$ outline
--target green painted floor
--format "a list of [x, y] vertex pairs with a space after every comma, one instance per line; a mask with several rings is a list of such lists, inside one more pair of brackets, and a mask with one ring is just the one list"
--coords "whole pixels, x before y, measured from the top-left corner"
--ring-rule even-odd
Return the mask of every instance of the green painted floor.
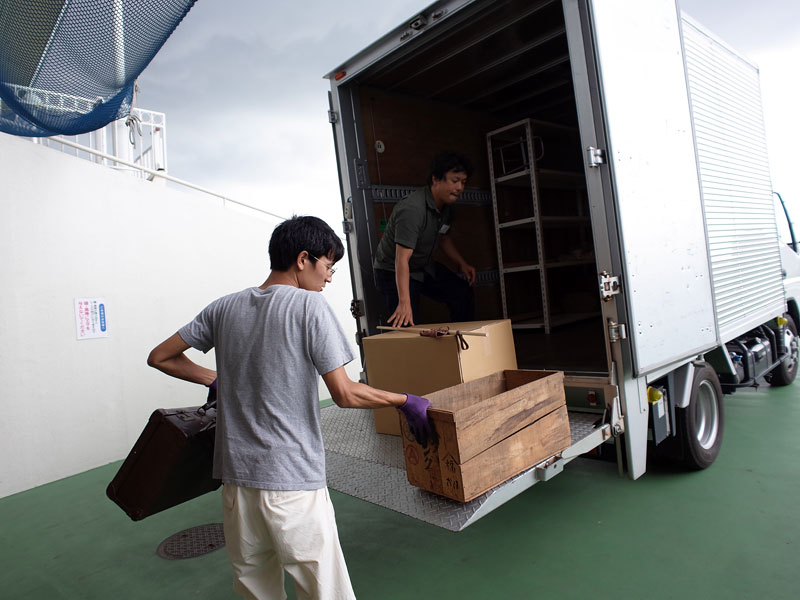
[[[665, 466], [654, 466], [637, 482], [619, 478], [614, 464], [581, 459], [570, 464], [565, 472], [546, 484], [537, 485], [461, 533], [450, 533], [338, 493], [333, 493], [341, 539], [356, 592], [360, 599], [629, 599], [800, 598], [800, 382], [787, 388], [749, 390], [726, 397], [726, 428], [722, 454], [706, 472], [687, 473]], [[183, 561], [167, 561], [155, 555], [157, 546], [170, 535], [193, 526], [221, 521], [218, 492], [134, 524], [104, 496], [105, 487], [118, 468], [116, 463], [0, 500], [0, 598], [18, 599], [234, 598], [225, 549]]]

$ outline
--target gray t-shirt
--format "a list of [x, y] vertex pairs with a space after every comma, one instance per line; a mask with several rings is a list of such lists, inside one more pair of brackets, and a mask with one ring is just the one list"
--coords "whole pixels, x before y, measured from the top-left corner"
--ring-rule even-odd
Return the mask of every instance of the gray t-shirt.
[[188, 345], [205, 352], [215, 347], [218, 381], [217, 428], [215, 441], [214, 476], [229, 484], [269, 490], [312, 490], [326, 487], [325, 458], [321, 430], [318, 390], [319, 374], [325, 374], [356, 358], [342, 328], [322, 294], [285, 285], [272, 285], [265, 290], [250, 288], [215, 300], [178, 333]]

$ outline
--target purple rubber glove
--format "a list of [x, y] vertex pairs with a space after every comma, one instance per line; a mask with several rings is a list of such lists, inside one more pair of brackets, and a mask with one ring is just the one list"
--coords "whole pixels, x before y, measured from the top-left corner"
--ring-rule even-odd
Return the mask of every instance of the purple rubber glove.
[[217, 378], [212, 383], [207, 386], [209, 391], [206, 402], [209, 403], [217, 399]]
[[428, 419], [427, 410], [432, 404], [425, 398], [410, 394], [406, 394], [407, 400], [402, 406], [398, 407], [405, 417], [411, 432], [418, 443], [426, 448], [429, 440], [433, 441], [435, 437], [435, 433]]

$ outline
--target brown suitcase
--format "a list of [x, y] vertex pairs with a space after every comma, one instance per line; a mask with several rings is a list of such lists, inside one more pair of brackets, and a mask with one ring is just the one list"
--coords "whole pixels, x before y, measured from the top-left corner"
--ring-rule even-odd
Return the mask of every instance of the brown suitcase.
[[169, 409], [159, 409], [153, 412], [142, 433], [106, 490], [107, 496], [124, 510], [132, 520], [137, 521], [219, 488], [222, 482], [212, 478], [212, 469], [216, 416], [215, 401], [200, 407]]

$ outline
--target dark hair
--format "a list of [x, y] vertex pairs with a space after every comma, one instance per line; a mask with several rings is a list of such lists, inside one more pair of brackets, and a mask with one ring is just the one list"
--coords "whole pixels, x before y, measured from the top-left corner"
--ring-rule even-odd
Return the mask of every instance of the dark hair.
[[427, 184], [432, 186], [434, 177], [438, 180], [443, 179], [446, 173], [450, 171], [461, 172], [466, 173], [468, 177], [472, 174], [473, 169], [469, 160], [465, 157], [454, 152], [447, 151], [437, 154], [433, 159], [430, 166]]
[[298, 255], [304, 250], [308, 252], [313, 265], [318, 258], [327, 257], [332, 258], [334, 263], [341, 259], [344, 253], [344, 248], [340, 239], [326, 222], [316, 217], [310, 216], [295, 216], [279, 224], [273, 232], [269, 244], [269, 253], [272, 270], [281, 271], [287, 271], [295, 261]]

